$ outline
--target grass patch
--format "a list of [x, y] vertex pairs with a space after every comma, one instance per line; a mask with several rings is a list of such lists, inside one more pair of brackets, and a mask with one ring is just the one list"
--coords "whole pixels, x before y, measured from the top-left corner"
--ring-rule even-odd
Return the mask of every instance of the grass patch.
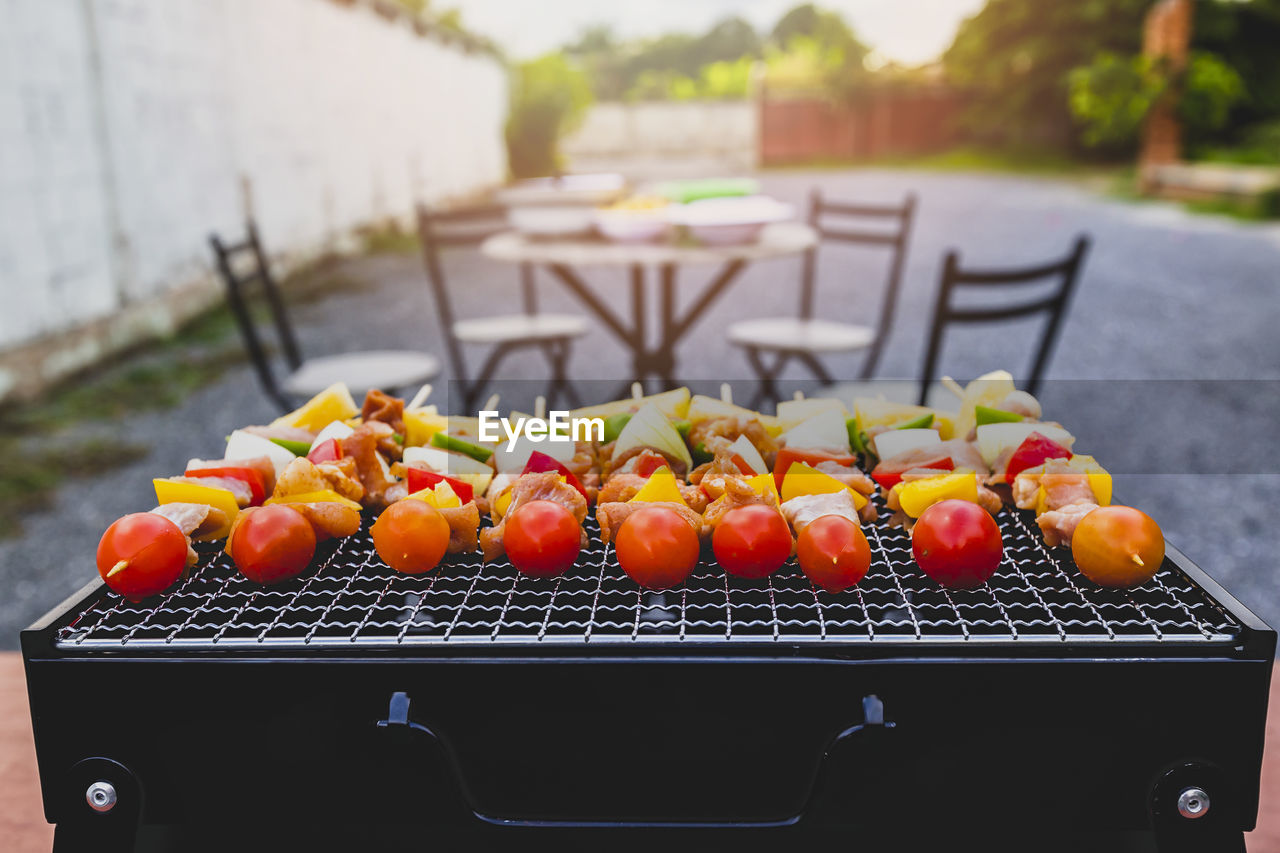
[[68, 479], [99, 474], [143, 458], [148, 452], [146, 447], [104, 439], [90, 439], [64, 447], [45, 447], [34, 453], [15, 438], [4, 438], [0, 443], [0, 513], [0, 539], [20, 534], [23, 515], [50, 507], [58, 487]]

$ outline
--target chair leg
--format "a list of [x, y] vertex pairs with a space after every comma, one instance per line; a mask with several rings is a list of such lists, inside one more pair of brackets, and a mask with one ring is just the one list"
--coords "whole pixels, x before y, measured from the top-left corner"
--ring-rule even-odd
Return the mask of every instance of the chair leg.
[[580, 400], [573, 385], [568, 377], [567, 363], [571, 352], [571, 344], [567, 341], [554, 341], [543, 345], [542, 348], [550, 363], [552, 368], [551, 378], [548, 386], [548, 400], [553, 402], [563, 397], [570, 407], [576, 408], [581, 405]]
[[765, 364], [760, 352], [756, 347], [747, 347], [746, 352], [748, 361], [752, 368], [759, 378], [759, 386], [748, 408], [758, 409], [767, 401], [777, 403], [780, 398], [775, 379], [789, 360], [789, 355], [785, 353], [779, 353], [773, 366], [769, 367]]

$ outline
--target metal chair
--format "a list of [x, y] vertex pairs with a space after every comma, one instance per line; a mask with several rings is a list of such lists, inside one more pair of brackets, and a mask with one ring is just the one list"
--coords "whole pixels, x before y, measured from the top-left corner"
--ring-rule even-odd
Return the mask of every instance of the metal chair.
[[[358, 399], [371, 389], [391, 391], [420, 385], [440, 373], [440, 361], [430, 354], [405, 350], [375, 350], [304, 359], [301, 354], [277, 284], [273, 276], [255, 222], [247, 222], [247, 237], [239, 243], [228, 244], [214, 233], [209, 238], [220, 274], [227, 289], [228, 301], [264, 391], [286, 412], [301, 402], [337, 382], [344, 382]], [[278, 379], [251, 313], [249, 287], [256, 282], [260, 285], [288, 372], [284, 379]], [[249, 258], [246, 272], [237, 271], [237, 258]]]
[[[551, 367], [546, 397], [551, 404], [561, 397], [572, 407], [580, 406], [580, 400], [568, 378], [567, 368], [573, 340], [586, 335], [591, 330], [588, 321], [579, 315], [543, 313], [538, 311], [533, 267], [528, 264], [520, 264], [520, 276], [522, 313], [495, 313], [491, 316], [466, 320], [457, 318], [443, 271], [441, 252], [445, 247], [476, 246], [489, 236], [507, 227], [505, 208], [489, 206], [446, 211], [434, 210], [420, 204], [418, 208], [418, 225], [426, 271], [436, 303], [445, 342], [457, 381], [461, 386], [465, 411], [472, 411], [500, 365], [510, 355], [522, 349], [540, 349]], [[466, 345], [487, 345], [492, 347], [476, 378], [468, 379], [464, 349]]]
[[[1009, 269], [964, 270], [960, 268], [959, 253], [953, 249], [946, 256], [927, 349], [922, 371], [919, 402], [925, 406], [929, 388], [933, 381], [946, 326], [951, 323], [980, 323], [1014, 319], [1044, 312], [1048, 314], [1026, 390], [1033, 395], [1037, 393], [1042, 375], [1055, 345], [1063, 319], [1091, 241], [1087, 235], [1079, 235], [1071, 252], [1062, 260], [1038, 266]], [[990, 287], [1026, 285], [1052, 278], [1060, 278], [1060, 283], [1053, 293], [1042, 298], [1005, 307], [991, 307], [957, 308], [952, 303], [952, 295], [957, 289], [967, 287]]]
[[[754, 319], [731, 324], [727, 332], [729, 342], [745, 350], [749, 364], [761, 381], [752, 407], [757, 407], [767, 400], [776, 402], [779, 398], [776, 379], [792, 360], [800, 362], [825, 384], [833, 384], [835, 380], [819, 359], [819, 355], [867, 350], [860, 378], [867, 379], [873, 375], [894, 319], [907, 245], [917, 203], [914, 193], [908, 195], [900, 206], [858, 204], [825, 200], [819, 188], [811, 192], [809, 223], [819, 235], [819, 243], [835, 242], [888, 247], [892, 253], [878, 321], [874, 327], [813, 317], [817, 245], [806, 253], [803, 262], [798, 316]], [[868, 220], [862, 227], [852, 227], [847, 224], [824, 225], [825, 217]], [[870, 220], [891, 221], [893, 230], [870, 227]], [[764, 353], [773, 355], [773, 364], [766, 364]]]

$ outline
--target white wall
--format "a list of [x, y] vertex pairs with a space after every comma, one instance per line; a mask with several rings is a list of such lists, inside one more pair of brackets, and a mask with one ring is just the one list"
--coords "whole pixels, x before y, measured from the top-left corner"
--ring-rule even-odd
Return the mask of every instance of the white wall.
[[572, 163], [607, 163], [615, 161], [625, 168], [626, 161], [717, 161], [742, 169], [749, 169], [756, 164], [759, 126], [758, 108], [755, 98], [736, 101], [695, 101], [673, 102], [597, 103], [590, 108], [581, 126], [562, 143], [562, 150]]
[[507, 173], [502, 135], [507, 102], [505, 73], [497, 61], [417, 35], [405, 21], [388, 21], [359, 3], [348, 7], [328, 0], [0, 0], [0, 352], [132, 308], [210, 272], [209, 231], [239, 234], [243, 221], [245, 180], [265, 239], [273, 250], [307, 252], [373, 218], [408, 215], [416, 198], [436, 200], [500, 183]]

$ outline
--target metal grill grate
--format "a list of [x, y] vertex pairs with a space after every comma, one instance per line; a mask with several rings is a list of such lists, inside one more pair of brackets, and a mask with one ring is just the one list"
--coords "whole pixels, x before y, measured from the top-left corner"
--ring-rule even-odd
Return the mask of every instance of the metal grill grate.
[[837, 595], [815, 590], [792, 561], [768, 580], [750, 581], [729, 577], [713, 562], [702, 562], [684, 586], [660, 594], [642, 591], [624, 575], [590, 520], [591, 544], [572, 571], [558, 579], [532, 579], [519, 575], [505, 560], [484, 566], [477, 555], [450, 556], [440, 568], [423, 576], [398, 575], [380, 562], [366, 531], [323, 548], [315, 573], [278, 587], [263, 588], [242, 577], [222, 552], [209, 546], [187, 579], [165, 597], [133, 604], [107, 590], [56, 635], [59, 647], [74, 649], [254, 647], [297, 648], [494, 643], [532, 644], [730, 642], [942, 643], [968, 641], [1034, 643], [1192, 642], [1231, 643], [1241, 626], [1170, 561], [1142, 588], [1131, 591], [1100, 590], [1077, 573], [1067, 551], [1047, 549], [1033, 521], [1008, 509], [999, 518], [1006, 554], [996, 577], [973, 591], [945, 591], [922, 574], [912, 559], [909, 534], [881, 523], [865, 526], [874, 556], [870, 572], [857, 587]]

